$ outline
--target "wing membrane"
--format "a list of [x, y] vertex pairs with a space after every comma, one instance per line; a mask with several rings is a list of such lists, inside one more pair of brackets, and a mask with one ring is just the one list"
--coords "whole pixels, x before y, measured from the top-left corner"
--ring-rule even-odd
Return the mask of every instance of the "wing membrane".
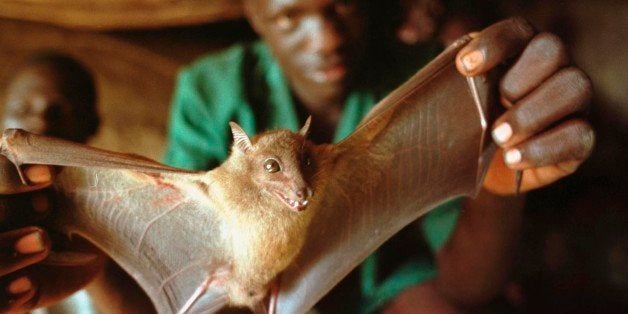
[[[70, 234], [78, 234], [86, 238], [103, 250], [131, 275], [149, 295], [159, 312], [172, 313], [178, 311], [201, 284], [218, 268], [228, 263], [221, 234], [221, 221], [215, 214], [212, 203], [204, 189], [209, 183], [203, 173], [193, 173], [168, 167], [142, 157], [104, 151], [57, 139], [53, 139], [15, 130], [5, 132], [2, 145], [3, 153], [14, 151], [13, 160], [16, 164], [31, 163], [54, 165], [62, 165], [53, 182], [57, 193], [58, 210], [52, 222], [54, 229]], [[218, 308], [225, 303], [224, 292], [212, 286], [196, 304], [196, 308]]]

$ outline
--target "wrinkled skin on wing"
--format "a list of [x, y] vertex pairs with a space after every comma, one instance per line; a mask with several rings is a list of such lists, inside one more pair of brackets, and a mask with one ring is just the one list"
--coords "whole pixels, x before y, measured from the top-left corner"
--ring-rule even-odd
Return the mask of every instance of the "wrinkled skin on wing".
[[[222, 222], [216, 215], [215, 207], [207, 192], [212, 181], [206, 173], [194, 173], [166, 166], [140, 156], [111, 152], [63, 140], [33, 134], [20, 130], [5, 130], [0, 143], [0, 152], [18, 167], [23, 164], [39, 164], [60, 166], [53, 182], [55, 189], [61, 193], [56, 193], [56, 215], [51, 218], [52, 227], [71, 236], [77, 234], [86, 238], [99, 247], [110, 256], [134, 278], [146, 292], [160, 313], [174, 313], [181, 309], [198, 287], [218, 269], [229, 267], [232, 258], [226, 248]], [[220, 308], [227, 301], [220, 286], [216, 285], [210, 288], [195, 304], [192, 311]]]
[[[61, 211], [56, 220], [57, 228], [71, 234], [75, 233], [85, 237], [99, 246], [137, 280], [146, 291], [160, 312], [177, 312], [212, 270], [229, 260], [225, 253], [220, 222], [213, 212], [211, 202], [198, 190], [197, 181], [201, 175], [181, 174], [150, 174], [128, 170], [72, 167], [64, 167], [55, 179], [55, 188], [63, 194], [59, 198]], [[218, 296], [221, 291], [215, 290], [208, 294]]]

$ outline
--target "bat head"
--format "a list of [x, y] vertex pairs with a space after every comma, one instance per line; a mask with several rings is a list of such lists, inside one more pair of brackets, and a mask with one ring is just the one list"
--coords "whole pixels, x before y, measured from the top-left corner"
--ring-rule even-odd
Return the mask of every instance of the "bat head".
[[260, 134], [250, 139], [240, 126], [233, 122], [230, 122], [234, 140], [234, 146], [232, 154], [246, 160], [246, 170], [259, 189], [279, 201], [292, 211], [301, 211], [305, 209], [313, 192], [304, 173], [309, 173], [306, 168], [310, 167], [309, 151], [306, 136], [309, 129], [311, 119], [309, 117], [302, 129], [296, 133], [286, 130], [271, 131]]

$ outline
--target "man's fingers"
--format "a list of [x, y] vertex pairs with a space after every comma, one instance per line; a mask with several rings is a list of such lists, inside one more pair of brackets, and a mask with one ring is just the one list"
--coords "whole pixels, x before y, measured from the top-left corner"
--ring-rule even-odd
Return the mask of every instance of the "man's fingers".
[[47, 235], [43, 230], [36, 227], [27, 227], [20, 229], [11, 231], [0, 234], [0, 276], [4, 276], [45, 259], [50, 252], [50, 241]]
[[30, 225], [36, 224], [48, 216], [52, 203], [52, 191], [48, 190], [43, 190], [26, 193], [17, 194], [0, 197], [0, 232]]
[[0, 194], [14, 194], [27, 192], [43, 188], [50, 185], [52, 180], [53, 170], [52, 166], [40, 165], [26, 165], [22, 167], [22, 172], [28, 182], [28, 185], [23, 184], [13, 164], [5, 158], [0, 158]]
[[468, 44], [458, 53], [456, 60], [456, 65], [460, 73], [469, 76], [474, 76], [488, 71], [497, 65], [514, 56], [519, 54], [534, 35], [534, 28], [525, 20], [521, 18], [511, 18], [494, 24], [482, 31]]
[[31, 183], [35, 184], [39, 184], [46, 183], [50, 182], [52, 178], [52, 174], [51, 170], [49, 166], [41, 165], [31, 165], [24, 168], [24, 172], [27, 178]]
[[0, 278], [0, 313], [4, 313], [8, 309], [21, 313], [37, 307], [46, 306], [57, 302], [70, 295], [83, 287], [88, 283], [102, 270], [106, 260], [104, 255], [92, 254], [93, 258], [83, 260], [86, 262], [80, 265], [54, 264], [47, 259], [44, 263], [38, 263], [29, 267]]
[[35, 298], [37, 290], [36, 286], [28, 276], [19, 276], [17, 277], [3, 278], [0, 282], [3, 286], [4, 290], [0, 290], [0, 313], [19, 313], [28, 311], [33, 307], [36, 301]]
[[523, 141], [572, 113], [583, 110], [589, 102], [592, 94], [591, 82], [583, 72], [576, 68], [566, 68], [555, 74], [533, 92], [516, 103], [514, 107], [506, 112], [496, 120], [492, 134], [496, 143], [503, 147], [515, 145]]
[[[510, 148], [506, 149], [504, 153], [504, 162], [509, 168], [520, 170], [558, 164], [575, 161], [578, 164], [589, 156], [592, 151], [595, 140], [595, 134], [589, 124], [582, 120], [573, 119], [562, 124], [548, 131], [530, 139], [523, 143]], [[575, 170], [575, 166], [565, 170], [565, 176]]]
[[569, 58], [564, 45], [560, 39], [555, 35], [548, 33], [541, 33], [534, 37], [525, 49], [514, 65], [510, 68], [502, 80], [500, 86], [501, 95], [511, 102], [514, 102], [526, 95], [557, 71], [568, 64]]

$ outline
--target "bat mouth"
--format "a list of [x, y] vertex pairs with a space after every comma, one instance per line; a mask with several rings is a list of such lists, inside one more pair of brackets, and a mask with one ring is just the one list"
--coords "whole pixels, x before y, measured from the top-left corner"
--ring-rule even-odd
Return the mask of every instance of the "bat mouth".
[[279, 192], [275, 192], [274, 194], [290, 209], [297, 212], [303, 211], [308, 203], [308, 199], [300, 200], [294, 200], [290, 198]]

